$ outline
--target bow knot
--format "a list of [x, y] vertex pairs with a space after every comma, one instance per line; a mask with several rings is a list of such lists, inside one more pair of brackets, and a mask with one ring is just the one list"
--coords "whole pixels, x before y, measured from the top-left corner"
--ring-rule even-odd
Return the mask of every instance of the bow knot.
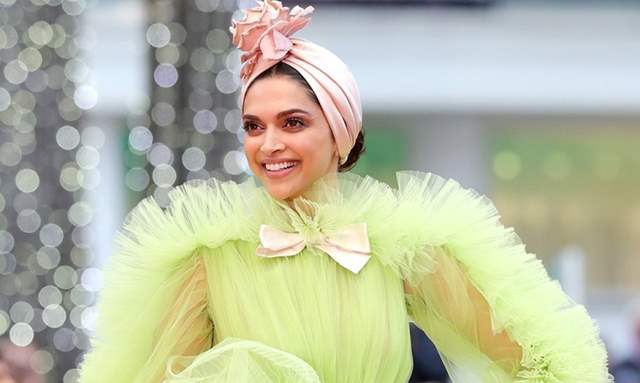
[[317, 248], [326, 253], [339, 264], [356, 274], [363, 268], [370, 258], [370, 245], [368, 240], [366, 222], [350, 225], [328, 235], [320, 232], [310, 234], [316, 235], [305, 235], [297, 233], [284, 232], [269, 225], [261, 224], [259, 236], [261, 244], [256, 251], [257, 255], [269, 258], [296, 255], [307, 246]]

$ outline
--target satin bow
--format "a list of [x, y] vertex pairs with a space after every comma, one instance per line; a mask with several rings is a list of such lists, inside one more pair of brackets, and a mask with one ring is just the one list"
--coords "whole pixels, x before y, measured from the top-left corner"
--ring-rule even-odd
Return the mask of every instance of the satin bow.
[[261, 224], [259, 235], [261, 244], [256, 251], [257, 255], [268, 258], [275, 257], [292, 256], [298, 254], [307, 246], [313, 246], [326, 253], [339, 264], [352, 272], [357, 274], [365, 265], [370, 257], [370, 246], [367, 231], [366, 223], [360, 223], [347, 226], [329, 235], [323, 234], [312, 240], [307, 240], [299, 233], [284, 232], [272, 226]]

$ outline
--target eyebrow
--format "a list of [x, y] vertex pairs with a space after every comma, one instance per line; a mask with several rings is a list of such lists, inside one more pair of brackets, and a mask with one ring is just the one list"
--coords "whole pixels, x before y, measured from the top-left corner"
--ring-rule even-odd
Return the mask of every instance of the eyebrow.
[[[304, 114], [308, 116], [313, 116], [308, 112], [302, 109], [299, 109], [295, 108], [293, 109], [289, 109], [278, 113], [275, 117], [279, 119], [287, 115], [298, 113]], [[249, 114], [245, 114], [244, 113], [243, 118], [248, 119], [260, 120], [260, 118], [254, 115]]]

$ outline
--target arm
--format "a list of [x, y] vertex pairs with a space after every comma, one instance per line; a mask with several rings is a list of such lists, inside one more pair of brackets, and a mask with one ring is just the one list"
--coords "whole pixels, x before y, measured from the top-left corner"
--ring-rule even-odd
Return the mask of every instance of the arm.
[[[452, 336], [458, 337], [460, 342], [468, 343], [475, 349], [470, 352], [479, 352], [478, 356], [482, 358], [481, 353], [489, 359], [507, 376], [513, 376], [517, 371], [522, 359], [523, 348], [504, 330], [495, 330], [491, 317], [489, 304], [479, 291], [466, 277], [459, 263], [450, 257], [443, 247], [431, 249], [429, 257], [437, 261], [436, 270], [416, 275], [417, 279], [410, 283], [405, 280], [405, 290], [410, 314], [421, 328], [430, 336], [442, 354], [456, 353], [456, 349], [452, 345]], [[448, 327], [451, 332], [444, 333], [437, 330], [442, 327]], [[449, 370], [453, 367], [449, 361]], [[446, 352], [448, 348], [452, 348], [450, 352]]]
[[[187, 357], [196, 356], [212, 347], [213, 333], [213, 324], [207, 312], [207, 290], [206, 273], [202, 256], [198, 255], [176, 276], [176, 280], [182, 280], [171, 305], [167, 307], [158, 327], [154, 333], [152, 350], [148, 359], [136, 378], [141, 381], [160, 382], [164, 378], [166, 364], [172, 356], [182, 356]], [[173, 366], [183, 368], [187, 366], [173, 364]], [[180, 372], [173, 368], [174, 373]]]
[[516, 234], [499, 222], [500, 217], [490, 201], [471, 190], [462, 188], [457, 182], [418, 172], [399, 174], [399, 209], [404, 221], [411, 223], [406, 235], [413, 238], [413, 248], [403, 267], [406, 284], [408, 311], [418, 325], [422, 327], [435, 343], [444, 359], [454, 382], [480, 381], [484, 382], [603, 383], [610, 381], [605, 350], [595, 325], [583, 307], [574, 303], [548, 275], [542, 264], [533, 254], [529, 254]]
[[142, 202], [131, 212], [123, 229], [117, 236], [118, 251], [109, 259], [105, 269], [105, 285], [98, 302], [98, 319], [91, 349], [80, 366], [80, 381], [84, 383], [103, 382], [160, 382], [164, 377], [167, 363], [172, 356], [188, 356], [198, 354], [211, 347], [213, 326], [207, 311], [207, 288], [202, 249], [194, 238], [185, 232], [186, 220], [160, 208], [151, 198]]

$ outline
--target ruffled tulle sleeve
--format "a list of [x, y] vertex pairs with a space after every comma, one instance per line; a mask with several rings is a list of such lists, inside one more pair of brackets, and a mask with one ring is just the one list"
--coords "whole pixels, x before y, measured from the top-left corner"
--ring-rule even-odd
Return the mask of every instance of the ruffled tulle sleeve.
[[206, 311], [207, 293], [204, 269], [199, 249], [200, 244], [189, 226], [194, 224], [194, 217], [179, 209], [187, 195], [192, 196], [195, 192], [186, 187], [172, 195], [174, 204], [166, 211], [160, 208], [152, 198], [145, 199], [129, 214], [123, 227], [116, 237], [117, 252], [110, 257], [105, 267], [105, 287], [100, 294], [97, 307], [98, 315], [95, 334], [92, 340], [92, 348], [80, 366], [80, 381], [84, 383], [105, 382], [158, 382], [162, 379], [167, 359], [173, 355], [193, 355], [211, 347], [212, 324]]
[[492, 203], [472, 190], [462, 188], [457, 182], [418, 172], [403, 172], [398, 174], [399, 194], [398, 214], [405, 221], [406, 237], [414, 246], [401, 264], [406, 284], [407, 309], [410, 315], [435, 343], [454, 382], [600, 383], [609, 382], [606, 353], [596, 326], [583, 307], [574, 303], [548, 275], [541, 262], [532, 254], [527, 253], [518, 236], [499, 222], [500, 217]]

